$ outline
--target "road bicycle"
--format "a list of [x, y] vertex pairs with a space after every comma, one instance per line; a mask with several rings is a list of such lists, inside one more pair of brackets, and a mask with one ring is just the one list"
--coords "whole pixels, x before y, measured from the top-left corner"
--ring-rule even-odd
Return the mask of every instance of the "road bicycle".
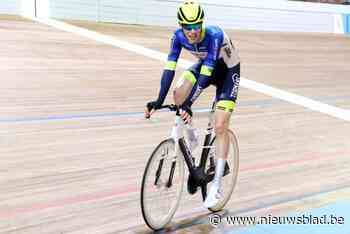
[[[180, 112], [178, 107], [174, 105], [165, 105], [160, 108], [176, 112], [175, 123], [172, 129], [171, 137], [163, 141], [155, 148], [146, 165], [143, 176], [141, 190], [141, 208], [143, 217], [145, 222], [151, 229], [156, 230], [162, 229], [169, 224], [179, 205], [185, 181], [185, 171], [184, 164], [186, 163], [188, 171], [187, 186], [187, 190], [189, 194], [195, 194], [200, 187], [203, 202], [205, 199], [211, 182], [214, 178], [216, 161], [215, 160], [215, 137], [213, 133], [213, 129], [215, 102], [212, 103], [209, 115], [209, 119], [199, 161], [199, 165], [196, 165], [195, 159], [190, 150], [184, 136], [184, 132], [185, 124], [180, 116]], [[229, 153], [222, 180], [221, 189], [223, 197], [215, 207], [209, 208], [210, 211], [215, 212], [223, 209], [226, 204], [229, 200], [236, 184], [238, 174], [239, 160], [239, 151], [237, 139], [233, 132], [229, 129]]]

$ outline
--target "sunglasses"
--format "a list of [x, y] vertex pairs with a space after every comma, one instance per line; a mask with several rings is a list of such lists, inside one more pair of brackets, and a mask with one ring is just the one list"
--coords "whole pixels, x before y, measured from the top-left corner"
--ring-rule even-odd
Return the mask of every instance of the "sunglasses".
[[197, 30], [201, 29], [202, 25], [201, 23], [197, 24], [184, 24], [182, 25], [183, 29], [190, 31], [193, 30]]

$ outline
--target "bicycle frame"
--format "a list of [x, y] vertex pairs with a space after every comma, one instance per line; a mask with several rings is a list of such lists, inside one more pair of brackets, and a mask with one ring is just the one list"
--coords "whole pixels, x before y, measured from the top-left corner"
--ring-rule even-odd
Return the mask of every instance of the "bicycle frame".
[[180, 115], [179, 111], [176, 112], [175, 123], [172, 129], [171, 137], [174, 139], [175, 145], [175, 155], [179, 155], [180, 150], [183, 155], [190, 174], [198, 184], [202, 184], [206, 182], [205, 179], [205, 172], [204, 174], [205, 165], [208, 155], [211, 146], [209, 146], [212, 139], [214, 112], [215, 103], [214, 101], [209, 114], [209, 119], [206, 131], [203, 147], [201, 155], [200, 162], [198, 167], [196, 167], [194, 159], [185, 141], [183, 132], [185, 125]]

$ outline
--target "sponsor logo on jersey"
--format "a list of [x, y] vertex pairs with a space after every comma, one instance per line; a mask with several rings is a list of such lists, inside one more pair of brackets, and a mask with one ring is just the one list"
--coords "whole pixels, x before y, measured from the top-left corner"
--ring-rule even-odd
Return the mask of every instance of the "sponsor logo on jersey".
[[232, 80], [234, 85], [230, 96], [236, 98], [237, 96], [239, 86], [240, 78], [240, 77], [238, 73], [234, 73], [232, 76]]
[[208, 53], [209, 52], [201, 52], [191, 51], [191, 55], [192, 54], [196, 57], [200, 59], [205, 59], [207, 57]]
[[216, 39], [214, 41], [214, 52], [213, 57], [216, 58], [217, 58], [219, 47], [219, 41], [220, 40]]

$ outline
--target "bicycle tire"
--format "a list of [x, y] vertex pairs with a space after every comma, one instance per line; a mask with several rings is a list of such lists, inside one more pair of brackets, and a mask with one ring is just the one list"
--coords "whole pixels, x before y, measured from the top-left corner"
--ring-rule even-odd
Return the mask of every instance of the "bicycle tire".
[[[154, 230], [161, 230], [169, 224], [179, 205], [183, 188], [184, 178], [184, 165], [183, 156], [179, 150], [180, 155], [176, 156], [176, 160], [174, 172], [173, 183], [171, 187], [167, 189], [166, 182], [169, 177], [170, 172], [166, 169], [167, 163], [171, 161], [171, 166], [175, 151], [175, 144], [174, 140], [170, 138], [163, 141], [158, 145], [152, 153], [148, 161], [144, 171], [141, 188], [141, 207], [143, 218], [148, 227]], [[170, 200], [170, 205], [165, 212], [157, 209], [159, 208], [151, 206], [156, 205], [164, 204], [165, 201], [161, 202], [160, 199], [165, 199], [168, 203]], [[166, 148], [171, 150], [171, 154], [167, 153], [164, 158], [163, 163], [160, 164], [162, 155], [161, 150]], [[165, 196], [169, 194], [162, 194], [162, 192], [170, 192], [172, 194], [171, 188], [175, 188], [175, 196]], [[157, 171], [153, 171], [152, 167], [156, 165]], [[157, 172], [160, 167], [160, 175], [157, 177]], [[153, 190], [156, 194], [149, 194]], [[158, 177], [158, 182], [152, 182], [156, 180]], [[165, 161], [170, 159], [170, 161]], [[157, 214], [161, 213], [161, 215]]]
[[[236, 137], [234, 133], [230, 130], [229, 129], [230, 147], [228, 153], [227, 163], [230, 169], [230, 173], [224, 176], [223, 177], [221, 183], [221, 188], [223, 191], [223, 197], [216, 206], [209, 208], [208, 209], [213, 212], [216, 212], [222, 210], [230, 199], [236, 185], [238, 175], [239, 165], [239, 151], [238, 142]], [[215, 149], [214, 147], [210, 147], [206, 164], [206, 168], [211, 157], [213, 157], [212, 153], [213, 154], [215, 155]], [[215, 144], [216, 137], [214, 137], [209, 145], [212, 146]], [[202, 196], [204, 202], [205, 198], [205, 197], [202, 192]], [[207, 191], [209, 187], [210, 186], [207, 186]]]

